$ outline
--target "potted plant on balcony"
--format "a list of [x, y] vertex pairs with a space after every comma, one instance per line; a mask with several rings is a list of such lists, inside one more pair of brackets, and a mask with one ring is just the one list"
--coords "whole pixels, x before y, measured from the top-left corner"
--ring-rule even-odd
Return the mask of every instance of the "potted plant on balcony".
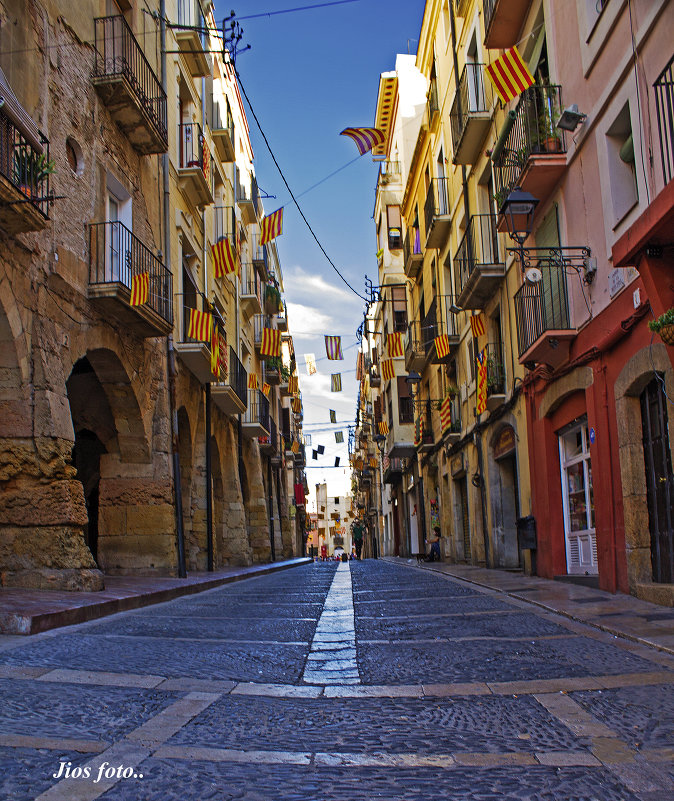
[[651, 331], [660, 335], [663, 342], [668, 345], [674, 346], [674, 307], [669, 309], [657, 318], [648, 322], [648, 326]]
[[279, 384], [282, 366], [282, 361], [280, 357], [270, 357], [265, 360], [265, 380], [271, 385]]
[[39, 199], [41, 194], [42, 185], [50, 174], [55, 173], [55, 159], [48, 160], [44, 153], [39, 154], [26, 145], [19, 145], [14, 152], [14, 175], [16, 183], [27, 197]]
[[265, 311], [268, 315], [273, 315], [283, 310], [281, 299], [281, 295], [278, 287], [271, 283], [266, 285], [264, 301]]
[[558, 131], [556, 127], [561, 114], [559, 107], [552, 96], [546, 91], [540, 101], [540, 106], [538, 118], [538, 144], [541, 151], [549, 153], [553, 152], [561, 152], [561, 139]]

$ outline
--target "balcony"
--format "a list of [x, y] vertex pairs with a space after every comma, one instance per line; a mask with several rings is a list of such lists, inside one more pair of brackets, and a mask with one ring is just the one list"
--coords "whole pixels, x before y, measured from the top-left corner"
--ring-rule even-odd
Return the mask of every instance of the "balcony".
[[417, 228], [409, 228], [405, 234], [404, 243], [404, 271], [406, 276], [412, 279], [416, 278], [423, 264], [423, 256], [420, 239], [420, 230]]
[[437, 79], [433, 76], [430, 80], [427, 98], [427, 104], [429, 127], [431, 130], [435, 130], [440, 117], [440, 109], [438, 97]]
[[432, 425], [431, 408], [431, 401], [420, 401], [417, 405], [419, 408], [418, 416], [415, 422], [415, 447], [418, 453], [426, 453], [433, 449], [434, 445], [434, 438]]
[[461, 413], [460, 415], [461, 406], [460, 399], [457, 395], [451, 398], [450, 409], [450, 425], [448, 429], [443, 432], [443, 444], [450, 446], [456, 443], [461, 437]]
[[[562, 110], [561, 86], [534, 85], [521, 95], [513, 116], [507, 120], [503, 145], [495, 147], [492, 157], [495, 171], [497, 204], [500, 208], [512, 190], [518, 186], [534, 195], [543, 206], [566, 170], [566, 133], [555, 126]], [[505, 230], [505, 221], [500, 217], [498, 230]]]
[[95, 19], [95, 61], [92, 82], [112, 117], [138, 152], [144, 155], [167, 152], [168, 146], [167, 109], [166, 94], [124, 17], [119, 15]]
[[242, 419], [242, 427], [244, 435], [250, 438], [268, 437], [271, 432], [269, 410], [269, 403], [267, 399], [260, 390], [248, 390], [248, 402], [246, 411]]
[[223, 100], [211, 94], [211, 109], [210, 126], [213, 139], [218, 155], [221, 161], [226, 163], [235, 161], [235, 133], [233, 119], [228, 98], [224, 99], [225, 108], [223, 116], [222, 111], [222, 106]]
[[179, 128], [179, 167], [178, 171], [179, 183], [181, 190], [195, 207], [201, 207], [213, 203], [213, 199], [210, 168], [208, 161], [208, 154], [201, 126], [196, 123], [180, 123]]
[[288, 327], [287, 308], [285, 300], [283, 303], [283, 310], [277, 313], [273, 318], [276, 324], [276, 329], [284, 332], [288, 332]]
[[216, 206], [214, 209], [214, 224], [215, 242], [219, 241], [226, 237], [234, 246], [236, 239], [235, 233], [236, 227], [236, 220], [234, 207], [229, 206]]
[[240, 297], [241, 309], [243, 316], [247, 319], [254, 315], [259, 315], [263, 309], [263, 301], [264, 283], [257, 271], [253, 267], [251, 263], [243, 263], [241, 266], [241, 280]]
[[526, 250], [529, 266], [538, 266], [543, 276], [542, 280], [533, 284], [525, 282], [515, 294], [514, 299], [518, 338], [519, 362], [532, 369], [537, 364], [545, 364], [554, 369], [568, 361], [570, 347], [576, 335], [576, 329], [571, 323], [568, 299], [567, 272], [573, 269], [578, 270], [590, 257], [590, 250], [586, 248], [533, 249]]
[[402, 177], [401, 166], [400, 161], [395, 161], [387, 160], [380, 163], [379, 169], [378, 182], [380, 186], [386, 186], [396, 181], [400, 181]]
[[278, 454], [278, 437], [276, 424], [273, 418], [269, 416], [269, 434], [259, 437], [258, 440], [261, 452], [272, 457]]
[[406, 460], [402, 458], [383, 456], [383, 483], [393, 485], [401, 482], [406, 468]]
[[[453, 296], [436, 296], [431, 305], [422, 326], [426, 336], [426, 349], [431, 364], [447, 364], [453, 359], [460, 341], [460, 337], [457, 322], [456, 313], [450, 310], [455, 306], [455, 300]], [[447, 343], [450, 350], [446, 353], [442, 352], [438, 353], [435, 338], [447, 334]]]
[[426, 234], [426, 248], [442, 248], [446, 242], [451, 228], [451, 220], [449, 210], [449, 180], [445, 178], [436, 178], [431, 180], [424, 206]]
[[241, 183], [241, 176], [238, 166], [236, 169], [236, 201], [242, 216], [244, 222], [248, 224], [253, 224], [257, 222], [258, 218], [258, 209], [259, 205], [256, 179], [252, 176], [250, 177], [251, 183], [249, 187]]
[[491, 215], [473, 215], [466, 230], [454, 257], [454, 269], [456, 300], [458, 306], [464, 309], [479, 310], [484, 308], [487, 303], [498, 289], [505, 275], [505, 265], [500, 256], [496, 219]]
[[251, 243], [250, 248], [251, 252], [252, 262], [255, 267], [265, 279], [268, 275], [268, 257], [267, 246], [260, 244], [260, 233], [253, 233], [251, 236]]
[[[10, 90], [11, 102], [0, 108], [0, 225], [10, 235], [45, 229], [49, 219], [49, 146], [47, 141], [35, 128], [34, 132], [27, 132], [13, 120], [25, 114]], [[13, 106], [17, 108], [18, 114], [10, 113]]]
[[300, 468], [305, 466], [306, 462], [306, 448], [304, 444], [300, 444], [299, 450], [294, 455], [295, 466]]
[[487, 410], [492, 411], [505, 402], [505, 380], [504, 349], [501, 344], [489, 343], [486, 347], [487, 369]]
[[426, 365], [426, 352], [425, 341], [422, 335], [421, 320], [414, 320], [409, 323], [405, 338], [405, 347], [404, 351], [405, 363], [405, 368], [409, 374], [410, 371], [422, 372]]
[[[144, 338], [168, 335], [173, 330], [172, 277], [170, 272], [146, 245], [120, 222], [102, 222], [89, 225], [89, 278], [88, 297], [107, 311], [115, 327], [133, 332]], [[130, 306], [132, 278], [145, 273], [149, 274], [149, 294], [147, 304]]]
[[254, 347], [259, 356], [262, 343], [262, 337], [264, 328], [268, 327], [268, 319], [267, 315], [261, 313], [257, 313], [252, 316], [254, 333]]
[[205, 30], [205, 23], [198, 0], [178, 0], [178, 25], [173, 27], [174, 35], [179, 48], [185, 60], [192, 77], [205, 77], [211, 75], [211, 63]]
[[379, 388], [381, 385], [381, 377], [379, 373], [378, 367], [373, 365], [369, 369], [369, 379], [370, 387], [375, 388]]
[[525, 21], [531, 0], [483, 0], [483, 7], [485, 31], [484, 46], [489, 49], [508, 49], [517, 43], [519, 33]]
[[674, 58], [672, 58], [654, 84], [661, 159], [664, 183], [669, 183], [674, 175]]
[[[174, 347], [180, 358], [185, 365], [201, 384], [213, 382], [215, 377], [211, 369], [211, 347], [210, 342], [205, 342], [189, 336], [190, 310], [194, 309], [212, 312], [206, 298], [203, 293], [193, 290], [176, 295], [182, 314], [179, 336], [174, 343]], [[214, 322], [221, 337], [221, 341], [225, 340], [224, 327], [219, 319], [214, 316]]]
[[225, 414], [236, 415], [245, 412], [247, 401], [247, 373], [233, 348], [229, 345], [229, 358], [227, 366], [227, 380], [211, 384], [211, 396], [213, 401]]
[[451, 129], [454, 154], [453, 162], [456, 164], [471, 165], [475, 163], [482, 149], [482, 145], [491, 125], [491, 108], [493, 97], [490, 83], [484, 76], [484, 64], [467, 63], [462, 72], [457, 91], [455, 95], [450, 114]]
[[282, 363], [280, 357], [270, 357], [265, 359], [264, 363], [263, 380], [271, 386], [276, 386], [280, 384], [281, 378], [281, 371]]

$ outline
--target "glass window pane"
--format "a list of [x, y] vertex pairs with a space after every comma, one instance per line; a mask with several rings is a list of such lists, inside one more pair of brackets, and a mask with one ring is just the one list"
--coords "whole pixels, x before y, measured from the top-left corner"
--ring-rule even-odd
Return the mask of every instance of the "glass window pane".
[[590, 528], [595, 529], [595, 516], [594, 501], [593, 490], [592, 469], [591, 462], [588, 458], [587, 464], [588, 468], [588, 486], [590, 509]]
[[587, 529], [587, 517], [584, 467], [582, 462], [571, 466], [566, 469], [567, 483], [569, 506], [569, 523], [571, 531], [582, 531]]
[[582, 453], [582, 439], [581, 428], [579, 427], [568, 432], [562, 436], [564, 447], [564, 451], [565, 459], [568, 460], [574, 458]]

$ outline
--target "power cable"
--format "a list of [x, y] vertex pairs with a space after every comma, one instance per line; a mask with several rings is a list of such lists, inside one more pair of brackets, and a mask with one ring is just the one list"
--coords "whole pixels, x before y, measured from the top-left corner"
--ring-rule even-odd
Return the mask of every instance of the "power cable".
[[270, 17], [276, 15], [308, 10], [330, 6], [339, 5], [348, 3], [359, 2], [359, 0], [332, 0], [331, 2], [327, 2], [300, 7], [292, 8], [269, 12], [265, 12], [239, 17], [236, 18], [239, 20], [244, 20], [265, 17]]

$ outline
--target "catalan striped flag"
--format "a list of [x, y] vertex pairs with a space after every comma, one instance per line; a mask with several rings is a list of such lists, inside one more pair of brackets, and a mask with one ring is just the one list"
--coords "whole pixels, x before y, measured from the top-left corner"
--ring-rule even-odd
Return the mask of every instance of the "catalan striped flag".
[[378, 431], [380, 435], [387, 435], [389, 432], [389, 427], [387, 422], [386, 421], [382, 421], [378, 423]]
[[332, 424], [336, 423], [336, 414], [335, 410], [329, 410], [330, 422]]
[[382, 372], [382, 376], [385, 381], [391, 381], [395, 376], [394, 362], [392, 358], [389, 359], [382, 360], [381, 364]]
[[341, 336], [330, 336], [326, 335], [325, 337], [326, 355], [329, 360], [343, 360], [343, 356], [341, 346]]
[[486, 411], [487, 405], [487, 362], [486, 347], [477, 353], [478, 370], [477, 373], [477, 395], [476, 414], [479, 415]]
[[441, 429], [443, 434], [451, 428], [451, 398], [448, 396], [442, 400], [440, 408]]
[[444, 333], [434, 338], [434, 342], [436, 351], [436, 355], [438, 359], [443, 359], [449, 356], [450, 350], [450, 344], [448, 335]]
[[300, 398], [299, 397], [295, 397], [292, 401], [292, 408], [294, 413], [299, 414], [302, 412], [302, 403]]
[[260, 355], [264, 357], [279, 357], [281, 354], [281, 339], [282, 331], [264, 327], [262, 333], [262, 338], [260, 351]]
[[534, 80], [522, 58], [516, 46], [509, 50], [486, 67], [486, 73], [503, 103], [507, 103], [516, 97], [533, 84]]
[[342, 392], [342, 382], [340, 372], [335, 374], [331, 374], [331, 392]]
[[220, 338], [217, 326], [213, 326], [212, 330], [210, 348], [210, 362], [211, 372], [216, 378], [216, 379], [220, 377]]
[[387, 348], [389, 357], [395, 358], [396, 357], [404, 357], [404, 350], [402, 336], [402, 332], [395, 332], [387, 334]]
[[283, 206], [281, 208], [269, 215], [264, 217], [260, 224], [261, 233], [260, 234], [259, 244], [263, 245], [282, 234], [283, 220]]
[[384, 143], [386, 138], [385, 134], [381, 129], [366, 127], [349, 127], [340, 132], [340, 135], [348, 136], [353, 139], [361, 156], [370, 150]]
[[338, 443], [342, 443], [344, 442], [344, 438], [343, 431], [336, 431], [335, 434], [335, 442]]
[[375, 457], [371, 457], [369, 460], [369, 467], [372, 468], [376, 468], [377, 466], [377, 458]]
[[258, 375], [251, 373], [248, 377], [248, 389], [254, 390], [259, 388]]
[[268, 399], [270, 392], [270, 388], [271, 388], [269, 384], [265, 382], [262, 386], [262, 392]]
[[290, 375], [288, 382], [288, 391], [290, 395], [296, 395], [299, 391], [299, 380], [297, 375]]
[[229, 239], [226, 237], [211, 246], [211, 251], [214, 264], [214, 278], [221, 278], [228, 274], [237, 273], [239, 265], [237, 251]]
[[358, 470], [362, 470], [364, 465], [363, 459], [361, 458], [357, 458], [355, 464], [355, 468]]
[[131, 289], [130, 306], [138, 306], [147, 303], [149, 299], [149, 271], [132, 276]]
[[299, 453], [300, 447], [299, 443], [295, 440], [294, 439], [291, 445], [291, 450], [293, 454], [295, 454]]
[[210, 343], [213, 324], [213, 317], [207, 312], [200, 311], [195, 309], [190, 309], [190, 313], [188, 331], [188, 338], [209, 343]]
[[424, 427], [423, 420], [421, 416], [416, 418], [415, 424], [414, 445], [417, 446], [421, 444], [423, 439]]
[[481, 314], [477, 314], [470, 317], [471, 332], [474, 338], [485, 335], [486, 331], [484, 322], [483, 318]]

